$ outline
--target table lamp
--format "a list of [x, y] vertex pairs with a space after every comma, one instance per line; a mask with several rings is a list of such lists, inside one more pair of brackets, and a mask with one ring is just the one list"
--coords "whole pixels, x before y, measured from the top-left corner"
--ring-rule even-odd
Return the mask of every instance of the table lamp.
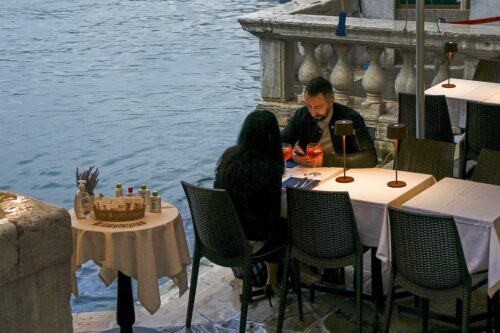
[[406, 182], [398, 180], [398, 167], [397, 163], [398, 159], [398, 140], [406, 138], [406, 124], [398, 124], [389, 124], [387, 127], [387, 138], [395, 140], [394, 162], [395, 170], [395, 181], [391, 181], [387, 183], [387, 186], [395, 188], [398, 188], [406, 186]]
[[443, 89], [444, 88], [454, 88], [456, 84], [452, 84], [450, 83], [451, 69], [451, 63], [453, 56], [453, 54], [457, 52], [457, 43], [455, 42], [445, 42], [444, 45], [444, 51], [447, 56], [448, 60], [448, 83], [442, 84]]
[[353, 177], [346, 176], [346, 136], [353, 135], [353, 125], [352, 121], [348, 120], [339, 120], [335, 122], [334, 132], [338, 136], [342, 136], [343, 158], [343, 176], [337, 177], [335, 181], [342, 183], [349, 183], [354, 181]]

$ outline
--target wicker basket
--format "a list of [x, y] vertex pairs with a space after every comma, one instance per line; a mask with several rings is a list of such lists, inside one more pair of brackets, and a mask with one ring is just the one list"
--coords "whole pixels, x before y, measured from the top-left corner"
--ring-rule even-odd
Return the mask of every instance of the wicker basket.
[[144, 217], [145, 213], [145, 207], [138, 209], [123, 211], [118, 211], [100, 210], [95, 207], [94, 208], [95, 219], [105, 221], [119, 222], [135, 220]]

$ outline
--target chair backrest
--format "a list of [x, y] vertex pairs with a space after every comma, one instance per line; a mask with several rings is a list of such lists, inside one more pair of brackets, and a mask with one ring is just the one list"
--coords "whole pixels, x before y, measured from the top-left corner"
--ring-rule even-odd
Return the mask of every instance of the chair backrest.
[[317, 191], [293, 188], [288, 187], [287, 190], [287, 198], [288, 220], [289, 230], [293, 246], [306, 255], [321, 259], [330, 259], [341, 258], [354, 253], [357, 245], [360, 244], [355, 218], [349, 196], [347, 192], [333, 192]]
[[402, 140], [401, 148], [398, 157], [398, 170], [422, 173], [428, 174], [432, 174], [438, 181], [445, 177], [453, 177], [453, 171], [455, 144], [425, 139], [409, 138]]
[[[446, 98], [444, 95], [425, 95], [425, 138], [434, 140], [453, 143], [454, 139]], [[416, 138], [416, 96], [412, 94], [399, 93], [399, 107], [398, 122], [406, 124], [408, 137]]]
[[467, 283], [471, 283], [457, 229], [453, 217], [427, 215], [409, 212], [389, 207], [392, 265], [395, 270], [410, 282], [422, 287], [432, 289], [449, 289]]
[[482, 149], [481, 151], [471, 179], [473, 181], [491, 184], [496, 185], [500, 185], [500, 151], [489, 150], [487, 149]]
[[[182, 181], [181, 183], [184, 189], [189, 205], [195, 232], [196, 239], [200, 244], [202, 253], [211, 260], [218, 257], [227, 259], [239, 257], [247, 255], [250, 248], [246, 239], [237, 214], [231, 199], [225, 190], [201, 188]], [[226, 265], [223, 263], [213, 261], [219, 265]]]
[[500, 105], [494, 104], [488, 104], [471, 102], [467, 102], [467, 116], [465, 142], [465, 155], [466, 159], [470, 159], [477, 160], [482, 148], [493, 150], [500, 150]]

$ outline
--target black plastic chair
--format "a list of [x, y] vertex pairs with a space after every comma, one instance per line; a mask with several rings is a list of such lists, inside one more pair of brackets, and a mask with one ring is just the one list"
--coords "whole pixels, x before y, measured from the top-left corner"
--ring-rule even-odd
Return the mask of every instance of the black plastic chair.
[[477, 164], [474, 169], [471, 179], [473, 181], [496, 185], [500, 185], [500, 151], [489, 150], [487, 149], [482, 149], [478, 158]]
[[471, 170], [467, 170], [467, 161], [472, 160], [477, 161], [479, 155], [482, 149], [487, 149], [500, 151], [500, 105], [494, 104], [477, 103], [473, 102], [467, 102], [467, 112], [466, 131], [464, 147], [464, 152], [461, 161], [462, 177], [466, 177], [470, 174]]
[[277, 332], [282, 331], [288, 286], [288, 271], [291, 263], [299, 306], [299, 318], [303, 321], [302, 296], [300, 286], [300, 275], [298, 262], [311, 266], [334, 269], [354, 265], [355, 270], [354, 277], [354, 282], [357, 318], [357, 331], [361, 332], [362, 318], [362, 301], [363, 248], [359, 237], [355, 218], [348, 192], [333, 192], [315, 191], [288, 187], [287, 192], [287, 200], [289, 231], [289, 242], [287, 248], [283, 276], [284, 285], [281, 296]]
[[[453, 134], [446, 97], [443, 95], [425, 95], [425, 138], [439, 141], [453, 143], [456, 141]], [[407, 132], [407, 136], [411, 138], [416, 138], [416, 95], [413, 94], [399, 93], [399, 107], [398, 122], [406, 124]]]
[[232, 267], [241, 266], [243, 274], [243, 290], [240, 296], [241, 303], [240, 332], [245, 333], [248, 304], [252, 296], [251, 273], [252, 261], [260, 260], [265, 256], [276, 251], [282, 250], [284, 246], [278, 247], [260, 255], [252, 255], [251, 247], [247, 240], [231, 199], [225, 190], [215, 189], [208, 189], [194, 186], [183, 181], [182, 185], [189, 203], [195, 234], [195, 239], [190, 290], [186, 320], [186, 327], [190, 329], [194, 305], [200, 261], [201, 257], [205, 257], [215, 264], [225, 267]]
[[398, 155], [398, 170], [421, 173], [433, 175], [438, 181], [445, 177], [453, 177], [453, 169], [455, 145], [451, 143], [437, 141], [433, 140], [408, 138], [403, 140], [402, 139], [401, 149]]
[[468, 332], [472, 290], [487, 282], [487, 273], [482, 273], [470, 275], [467, 268], [460, 239], [453, 216], [435, 216], [409, 212], [389, 207], [389, 213], [392, 261], [388, 287], [389, 292], [384, 320], [383, 332], [388, 332], [392, 312], [395, 287], [399, 286], [421, 298], [423, 314], [422, 330], [427, 333], [429, 314], [429, 300], [452, 300], [461, 299], [456, 308], [461, 310], [461, 314], [457, 312], [457, 318], [461, 318], [461, 332]]

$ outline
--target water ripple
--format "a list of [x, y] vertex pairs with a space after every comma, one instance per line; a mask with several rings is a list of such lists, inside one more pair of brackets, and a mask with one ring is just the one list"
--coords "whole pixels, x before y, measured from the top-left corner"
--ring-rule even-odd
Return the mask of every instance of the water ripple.
[[[236, 17], [277, 3], [270, 0], [208, 0], [74, 1], [52, 0], [48, 1], [21, 0], [3, 1], [0, 7], [0, 29], [3, 34], [0, 40], [0, 119], [2, 156], [9, 156], [0, 162], [0, 188], [40, 199], [70, 209], [76, 189], [74, 175], [76, 167], [99, 166], [101, 177], [97, 191], [111, 196], [115, 182], [137, 187], [142, 183], [160, 191], [163, 199], [177, 206], [184, 218], [188, 240], [192, 249], [193, 235], [186, 199], [179, 183], [181, 179], [202, 186], [212, 186], [216, 161], [227, 146], [233, 144], [242, 120], [260, 98], [258, 81], [260, 76], [258, 40], [241, 29]], [[105, 289], [97, 277], [95, 265], [87, 264], [78, 272], [77, 277], [83, 296], [72, 300], [73, 311], [113, 310], [116, 302], [115, 285]]]

